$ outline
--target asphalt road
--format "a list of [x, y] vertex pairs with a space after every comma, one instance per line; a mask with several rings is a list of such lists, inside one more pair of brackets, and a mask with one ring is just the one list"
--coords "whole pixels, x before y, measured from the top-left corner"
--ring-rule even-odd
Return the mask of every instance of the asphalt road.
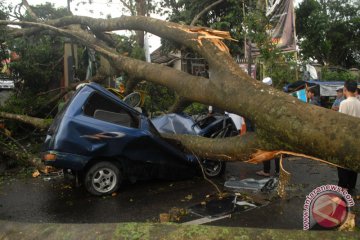
[[[174, 221], [181, 223], [197, 220], [202, 218], [187, 211], [190, 207], [207, 200], [210, 195], [216, 194], [215, 188], [205, 180], [199, 177], [183, 181], [163, 181], [155, 180], [124, 185], [115, 196], [95, 197], [88, 194], [82, 187], [78, 188], [61, 178], [46, 181], [42, 178], [34, 178], [28, 177], [16, 178], [12, 176], [1, 177], [0, 190], [0, 220], [7, 220], [25, 222], [86, 223], [135, 222], [159, 222], [159, 214], [170, 212], [178, 217]], [[221, 220], [210, 219], [207, 225], [257, 227], [295, 229], [302, 229], [303, 207], [306, 195], [318, 186], [337, 183], [337, 174], [335, 168], [308, 160], [300, 159], [284, 161], [285, 169], [292, 174], [291, 181], [287, 189], [287, 195], [285, 199], [280, 199], [274, 192], [269, 194], [247, 191], [242, 193], [242, 197], [246, 196], [252, 202], [261, 203], [262, 206], [246, 211], [238, 211]], [[225, 180], [231, 178], [241, 179], [250, 178], [261, 179], [255, 175], [255, 171], [261, 169], [261, 165], [252, 165], [241, 163], [229, 163], [225, 175], [222, 179], [216, 179], [215, 183], [222, 189]], [[357, 225], [359, 227], [360, 201], [356, 200], [355, 205], [351, 210], [356, 216]], [[360, 191], [360, 180], [357, 187]]]

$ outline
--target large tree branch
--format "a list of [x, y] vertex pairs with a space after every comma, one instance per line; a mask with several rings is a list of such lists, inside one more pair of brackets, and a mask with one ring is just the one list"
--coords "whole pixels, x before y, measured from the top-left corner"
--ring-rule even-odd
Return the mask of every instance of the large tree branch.
[[[168, 87], [176, 91], [181, 95], [195, 101], [215, 106], [246, 117], [254, 122], [261, 131], [258, 137], [270, 141], [274, 138], [279, 142], [283, 150], [300, 150], [308, 155], [315, 156], [358, 171], [360, 170], [360, 121], [356, 118], [304, 103], [286, 94], [253, 80], [243, 72], [224, 49], [219, 40], [215, 41], [211, 38], [207, 38], [205, 29], [192, 29], [186, 26], [143, 17], [122, 17], [117, 19], [103, 20], [79, 17], [62, 18], [62, 24], [74, 22], [91, 26], [92, 29], [108, 31], [118, 29], [145, 30], [152, 33], [175, 41], [192, 48], [206, 58], [211, 65], [210, 79], [197, 77], [162, 66], [143, 62], [122, 56], [103, 46], [91, 38], [66, 30], [44, 25], [32, 25], [28, 23], [18, 23], [23, 25], [40, 27], [44, 29], [50, 29], [64, 35], [70, 36], [75, 38], [111, 59], [120, 68], [129, 74], [141, 79], [145, 79]], [[0, 24], [8, 23], [1, 20]]]
[[49, 127], [49, 124], [51, 121], [46, 120], [29, 116], [16, 114], [4, 112], [0, 112], [0, 116], [1, 118], [10, 119], [26, 123], [31, 125], [39, 129], [45, 129]]
[[242, 136], [239, 136], [227, 138], [207, 138], [196, 136], [189, 135], [167, 134], [162, 134], [163, 137], [168, 140], [175, 140], [181, 142], [182, 146], [190, 153], [194, 154], [201, 158], [215, 159], [227, 161], [245, 161], [250, 159], [251, 155], [255, 153], [259, 149], [264, 149], [272, 150], [277, 148], [279, 146], [272, 145], [270, 148], [270, 145], [263, 144], [261, 140], [257, 137], [255, 133], [249, 133]]

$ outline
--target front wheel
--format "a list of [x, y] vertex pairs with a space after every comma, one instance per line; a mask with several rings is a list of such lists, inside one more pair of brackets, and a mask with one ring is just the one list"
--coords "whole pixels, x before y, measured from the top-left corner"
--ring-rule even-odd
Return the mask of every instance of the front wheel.
[[122, 176], [118, 167], [114, 164], [106, 161], [102, 161], [95, 164], [89, 168], [85, 175], [84, 184], [88, 192], [94, 195], [101, 196], [110, 194], [116, 191], [119, 187], [122, 180]]
[[226, 166], [225, 162], [217, 160], [203, 160], [202, 163], [203, 169], [206, 176], [206, 177], [213, 178], [221, 176], [225, 171]]

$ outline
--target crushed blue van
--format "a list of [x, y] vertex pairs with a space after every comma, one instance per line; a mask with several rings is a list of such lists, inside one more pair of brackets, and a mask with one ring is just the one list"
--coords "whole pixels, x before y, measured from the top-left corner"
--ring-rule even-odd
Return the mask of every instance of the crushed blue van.
[[[141, 180], [156, 178], [161, 179], [182, 179], [192, 177], [199, 173], [199, 163], [195, 156], [185, 153], [179, 143], [165, 141], [149, 119], [136, 109], [131, 107], [107, 90], [96, 83], [89, 83], [77, 90], [77, 91], [57, 115], [49, 129], [41, 153], [42, 159], [46, 165], [72, 172], [78, 180], [82, 181], [87, 191], [95, 195], [105, 195], [110, 194], [117, 190], [123, 181], [135, 182]], [[207, 160], [208, 166], [205, 171], [209, 176], [214, 177], [223, 173], [225, 166], [224, 162]]]

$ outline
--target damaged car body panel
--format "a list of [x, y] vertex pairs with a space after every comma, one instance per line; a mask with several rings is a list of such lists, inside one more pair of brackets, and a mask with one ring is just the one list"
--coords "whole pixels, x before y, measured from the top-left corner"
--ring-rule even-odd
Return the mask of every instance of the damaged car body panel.
[[[152, 123], [142, 114], [119, 99], [114, 95], [95, 83], [90, 83], [78, 90], [72, 98], [57, 115], [48, 132], [42, 151], [43, 159], [46, 165], [80, 172], [89, 170], [93, 165], [103, 161], [109, 162], [118, 168], [116, 171], [111, 171], [111, 167], [98, 170], [98, 177], [94, 177], [94, 185], [102, 179], [107, 183], [111, 181], [110, 175], [117, 179], [121, 176], [121, 180], [126, 179], [133, 181], [137, 179], [160, 178], [172, 179], [187, 178], [195, 175], [197, 170], [194, 166], [198, 164], [194, 156], [185, 154], [179, 149], [162, 139]], [[56, 158], [50, 160], [44, 157], [48, 154], [53, 154]]]

